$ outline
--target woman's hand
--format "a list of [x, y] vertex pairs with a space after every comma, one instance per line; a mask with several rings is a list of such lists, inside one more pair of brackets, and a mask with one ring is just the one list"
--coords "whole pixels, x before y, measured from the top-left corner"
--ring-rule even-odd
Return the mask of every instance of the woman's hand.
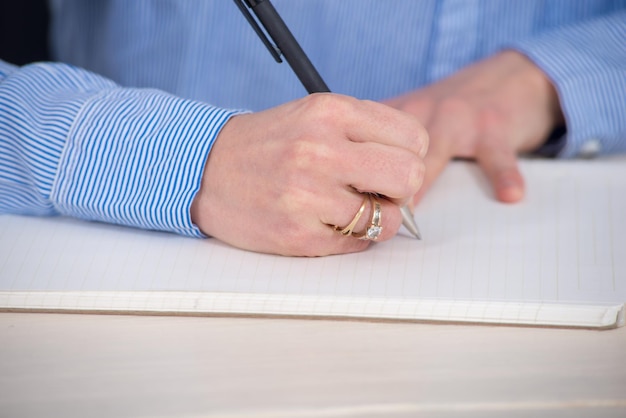
[[[342, 227], [349, 224], [361, 206], [366, 192], [374, 192], [380, 195], [383, 231], [379, 239], [386, 240], [395, 235], [402, 221], [399, 206], [405, 204], [418, 192], [424, 177], [423, 158], [427, 150], [428, 136], [415, 117], [382, 104], [329, 93], [312, 95], [263, 112], [236, 116], [225, 125], [211, 151], [203, 176], [201, 188], [192, 205], [191, 212], [194, 223], [206, 234], [238, 247], [255, 251], [288, 255], [316, 256], [364, 250], [370, 242], [342, 235], [332, 228], [336, 225]], [[366, 208], [354, 231], [362, 232], [370, 221], [371, 209], [367, 203]]]
[[456, 157], [476, 159], [492, 184], [497, 199], [504, 202], [515, 202], [521, 199], [524, 193], [524, 184], [517, 162], [517, 154], [535, 149], [543, 144], [554, 128], [564, 123], [556, 91], [544, 73], [523, 55], [513, 51], [506, 51], [472, 65], [443, 80], [427, 87], [387, 101], [389, 105], [414, 115], [424, 124], [431, 138], [429, 151], [425, 158], [426, 172], [424, 186], [415, 198], [415, 204], [441, 172], [449, 160]]

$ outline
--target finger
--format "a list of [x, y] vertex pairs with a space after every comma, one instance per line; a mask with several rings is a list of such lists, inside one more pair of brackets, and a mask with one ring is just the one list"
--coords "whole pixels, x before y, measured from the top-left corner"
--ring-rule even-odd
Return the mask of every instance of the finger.
[[424, 159], [424, 164], [425, 170], [423, 183], [412, 201], [413, 205], [417, 204], [439, 176], [446, 166], [449, 161], [453, 158], [454, 154], [453, 140], [460, 134], [455, 131], [457, 125], [446, 119], [443, 120], [439, 117], [426, 125], [430, 133], [431, 140], [428, 151]]
[[344, 185], [349, 186], [361, 192], [373, 192], [391, 199], [394, 203], [403, 205], [417, 192], [422, 184], [425, 170], [423, 161], [412, 153], [401, 148], [375, 143], [344, 143], [342, 155], [345, 156], [341, 164], [337, 164], [338, 177]]
[[320, 111], [322, 119], [326, 124], [329, 119], [341, 124], [345, 137], [352, 141], [360, 143], [371, 142], [403, 148], [419, 156], [424, 156], [428, 147], [428, 134], [417, 118], [405, 112], [400, 111], [384, 104], [371, 101], [359, 100], [350, 97], [333, 94], [313, 95], [311, 102], [314, 106], [309, 112]]
[[425, 170], [423, 182], [417, 193], [415, 195], [412, 201], [413, 205], [417, 204], [434, 183], [446, 166], [452, 157], [452, 148], [450, 143], [446, 141], [440, 141], [433, 143], [429, 152], [424, 159], [424, 164]]
[[[388, 200], [381, 197], [374, 197], [371, 201], [369, 194], [353, 193], [342, 198], [345, 202], [335, 202], [326, 209], [328, 218], [322, 218], [322, 222], [334, 233], [331, 239], [340, 251], [352, 249], [357, 250], [362, 249], [362, 240], [356, 238], [364, 235], [370, 226], [378, 226], [382, 228], [374, 241], [385, 241], [396, 235], [402, 222], [402, 217], [398, 206]], [[376, 202], [379, 206], [379, 211], [375, 212]], [[378, 232], [377, 228], [373, 229]], [[378, 220], [375, 219], [375, 214]]]
[[508, 203], [512, 203], [517, 202], [523, 198], [524, 194], [524, 182], [519, 167], [516, 153], [505, 141], [494, 139], [488, 139], [480, 142], [476, 152], [476, 159], [492, 185], [497, 200]]
[[358, 142], [369, 141], [398, 147], [406, 149], [412, 152], [422, 158], [426, 155], [429, 145], [429, 136], [427, 131], [417, 118], [413, 115], [405, 112], [399, 111], [389, 106], [375, 102], [365, 101], [361, 104], [371, 109], [371, 115], [366, 124], [358, 123], [352, 126], [355, 134], [348, 133], [348, 137], [353, 141]]

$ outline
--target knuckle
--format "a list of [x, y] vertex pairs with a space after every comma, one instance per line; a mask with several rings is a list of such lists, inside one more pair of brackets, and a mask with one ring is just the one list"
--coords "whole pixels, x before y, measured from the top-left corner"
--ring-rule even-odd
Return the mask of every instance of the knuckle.
[[280, 210], [284, 218], [283, 222], [289, 226], [288, 230], [294, 229], [293, 225], [298, 226], [302, 225], [297, 220], [296, 215], [305, 211], [310, 206], [309, 201], [309, 194], [297, 187], [291, 187], [289, 184], [276, 198], [276, 205]]
[[307, 107], [307, 111], [316, 121], [320, 121], [326, 123], [339, 120], [340, 116], [352, 111], [356, 99], [345, 96], [329, 93], [317, 93], [309, 95], [305, 101]]
[[499, 126], [502, 125], [502, 122], [505, 116], [502, 111], [494, 107], [490, 106], [482, 109], [479, 111], [477, 119], [477, 128], [479, 132], [488, 132], [492, 131]]
[[285, 166], [291, 169], [291, 174], [296, 173], [311, 172], [322, 167], [327, 166], [333, 159], [334, 153], [334, 148], [320, 138], [313, 134], [299, 137], [288, 144], [284, 152], [283, 161], [285, 161]]

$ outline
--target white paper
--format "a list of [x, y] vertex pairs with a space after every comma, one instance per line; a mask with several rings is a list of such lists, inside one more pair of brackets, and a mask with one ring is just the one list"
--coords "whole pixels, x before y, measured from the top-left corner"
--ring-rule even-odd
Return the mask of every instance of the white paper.
[[523, 202], [514, 205], [496, 202], [479, 169], [471, 163], [453, 162], [415, 211], [424, 240], [417, 241], [402, 233], [390, 241], [375, 244], [363, 253], [317, 258], [293, 258], [260, 254], [235, 249], [213, 239], [200, 240], [161, 233], [61, 218], [38, 218], [0, 215], [0, 308], [96, 311], [144, 311], [384, 318], [602, 327], [619, 325], [626, 300], [626, 163], [622, 160], [574, 161], [526, 161], [521, 162], [528, 193]]

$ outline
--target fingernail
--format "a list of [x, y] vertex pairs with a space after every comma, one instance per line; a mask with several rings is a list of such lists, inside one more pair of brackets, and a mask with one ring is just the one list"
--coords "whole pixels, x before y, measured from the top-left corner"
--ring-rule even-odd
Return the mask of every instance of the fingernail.
[[518, 185], [512, 182], [501, 186], [498, 193], [498, 199], [503, 202], [512, 203], [516, 202], [522, 199], [523, 195], [523, 189]]

